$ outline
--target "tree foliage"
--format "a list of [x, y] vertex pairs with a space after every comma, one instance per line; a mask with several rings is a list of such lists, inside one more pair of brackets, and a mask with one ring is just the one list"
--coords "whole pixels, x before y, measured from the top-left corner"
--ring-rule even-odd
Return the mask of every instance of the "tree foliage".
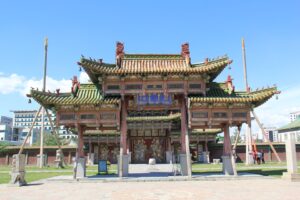
[[[231, 142], [233, 145], [238, 135], [238, 130], [239, 129], [235, 128], [231, 136]], [[241, 135], [240, 135], [237, 142], [240, 143], [242, 142], [241, 137]]]
[[[45, 146], [54, 146], [58, 145], [57, 142], [57, 141], [54, 134], [49, 133], [45, 133], [47, 134], [44, 134], [44, 142], [43, 142]], [[38, 138], [36, 143], [33, 145], [39, 146], [40, 144], [40, 138]], [[60, 143], [61, 143], [60, 139], [58, 139]]]
[[8, 151], [7, 148], [9, 145], [9, 143], [5, 141], [1, 141], [0, 144], [0, 153], [2, 153]]

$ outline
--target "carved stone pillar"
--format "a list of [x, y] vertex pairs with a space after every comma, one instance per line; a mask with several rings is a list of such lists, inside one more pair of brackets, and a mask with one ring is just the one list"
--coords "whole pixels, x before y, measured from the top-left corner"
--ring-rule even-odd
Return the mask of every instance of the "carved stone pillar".
[[297, 162], [296, 154], [295, 135], [296, 135], [295, 132], [288, 132], [287, 134], [287, 138], [285, 142], [286, 157], [287, 165], [287, 172], [283, 173], [283, 176], [281, 176], [285, 179], [288, 179], [292, 181], [300, 181], [300, 174], [298, 173]]
[[180, 163], [181, 167], [182, 175], [186, 176], [191, 177], [192, 172], [191, 167], [191, 157], [189, 147], [189, 137], [187, 127], [187, 117], [186, 102], [184, 97], [183, 96], [181, 103], [181, 146]]
[[77, 155], [76, 162], [74, 166], [74, 176], [73, 176], [75, 179], [80, 178], [84, 178], [86, 175], [86, 160], [84, 156], [84, 148], [83, 150], [84, 143], [83, 136], [84, 128], [80, 125], [78, 123], [77, 127], [78, 133], [78, 142]]

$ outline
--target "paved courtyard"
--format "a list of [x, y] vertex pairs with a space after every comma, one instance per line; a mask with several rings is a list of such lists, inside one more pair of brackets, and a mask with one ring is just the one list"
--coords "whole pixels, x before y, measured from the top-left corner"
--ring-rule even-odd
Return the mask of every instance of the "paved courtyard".
[[150, 200], [161, 199], [165, 200], [182, 199], [207, 199], [211, 200], [220, 199], [240, 200], [245, 199], [257, 200], [261, 199], [276, 200], [300, 199], [300, 182], [291, 182], [278, 179], [255, 179], [253, 180], [229, 180], [207, 181], [181, 181], [175, 182], [171, 181], [165, 182], [111, 182], [107, 183], [95, 182], [75, 182], [71, 183], [63, 182], [46, 182], [39, 184], [35, 184], [23, 187], [10, 187], [6, 185], [0, 185], [0, 200], [51, 200], [78, 199], [82, 200], [99, 199], [133, 199]]

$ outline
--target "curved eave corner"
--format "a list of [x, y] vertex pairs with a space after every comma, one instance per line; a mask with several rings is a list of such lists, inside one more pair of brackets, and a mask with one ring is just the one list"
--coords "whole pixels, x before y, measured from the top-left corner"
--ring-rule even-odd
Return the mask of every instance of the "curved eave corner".
[[53, 104], [49, 104], [45, 102], [44, 102], [42, 97], [44, 94], [44, 93], [34, 90], [30, 90], [30, 93], [25, 95], [29, 98], [30, 98], [34, 99], [37, 103], [46, 108], [50, 109], [54, 107], [54, 105]]
[[273, 87], [269, 88], [255, 91], [248, 93], [243, 91], [243, 92], [234, 92], [235, 96], [228, 94], [228, 96], [224, 96], [220, 97], [221, 96], [198, 97], [190, 97], [190, 102], [195, 103], [250, 103], [255, 107], [257, 107], [261, 105], [271, 98], [273, 95], [281, 93], [278, 91], [276, 87]]

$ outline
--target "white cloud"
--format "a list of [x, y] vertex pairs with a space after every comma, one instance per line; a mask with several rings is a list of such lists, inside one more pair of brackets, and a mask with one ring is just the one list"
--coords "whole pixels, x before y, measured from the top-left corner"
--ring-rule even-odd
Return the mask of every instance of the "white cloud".
[[[71, 80], [61, 79], [63, 80], [56, 80], [50, 77], [47, 77], [46, 82], [46, 91], [56, 92], [56, 89], [60, 89], [60, 92], [70, 92], [71, 90], [72, 83]], [[24, 95], [25, 95], [29, 92], [31, 87], [36, 88], [37, 88], [40, 90], [42, 90], [43, 81], [42, 79], [40, 80], [30, 79], [29, 81], [28, 79], [24, 85], [24, 89], [21, 93]]]
[[18, 74], [12, 74], [8, 76], [5, 76], [2, 72], [0, 75], [0, 94], [7, 94], [15, 92], [20, 92], [24, 88], [23, 85], [26, 80], [25, 77], [17, 75]]
[[80, 83], [87, 83], [91, 82], [89, 78], [89, 77], [86, 72], [81, 72], [79, 78]]
[[[37, 88], [42, 91], [43, 80], [41, 79], [39, 80], [34, 78], [28, 79], [26, 77], [15, 74], [7, 75], [0, 73], [0, 94], [4, 94], [2, 95], [13, 93], [18, 93], [24, 96], [28, 93], [29, 93], [31, 87], [36, 88]], [[55, 92], [56, 89], [60, 89], [61, 92], [70, 92], [71, 88], [71, 80], [61, 79], [63, 80], [56, 80], [50, 77], [47, 77], [46, 84], [46, 91], [50, 90], [51, 92]]]

